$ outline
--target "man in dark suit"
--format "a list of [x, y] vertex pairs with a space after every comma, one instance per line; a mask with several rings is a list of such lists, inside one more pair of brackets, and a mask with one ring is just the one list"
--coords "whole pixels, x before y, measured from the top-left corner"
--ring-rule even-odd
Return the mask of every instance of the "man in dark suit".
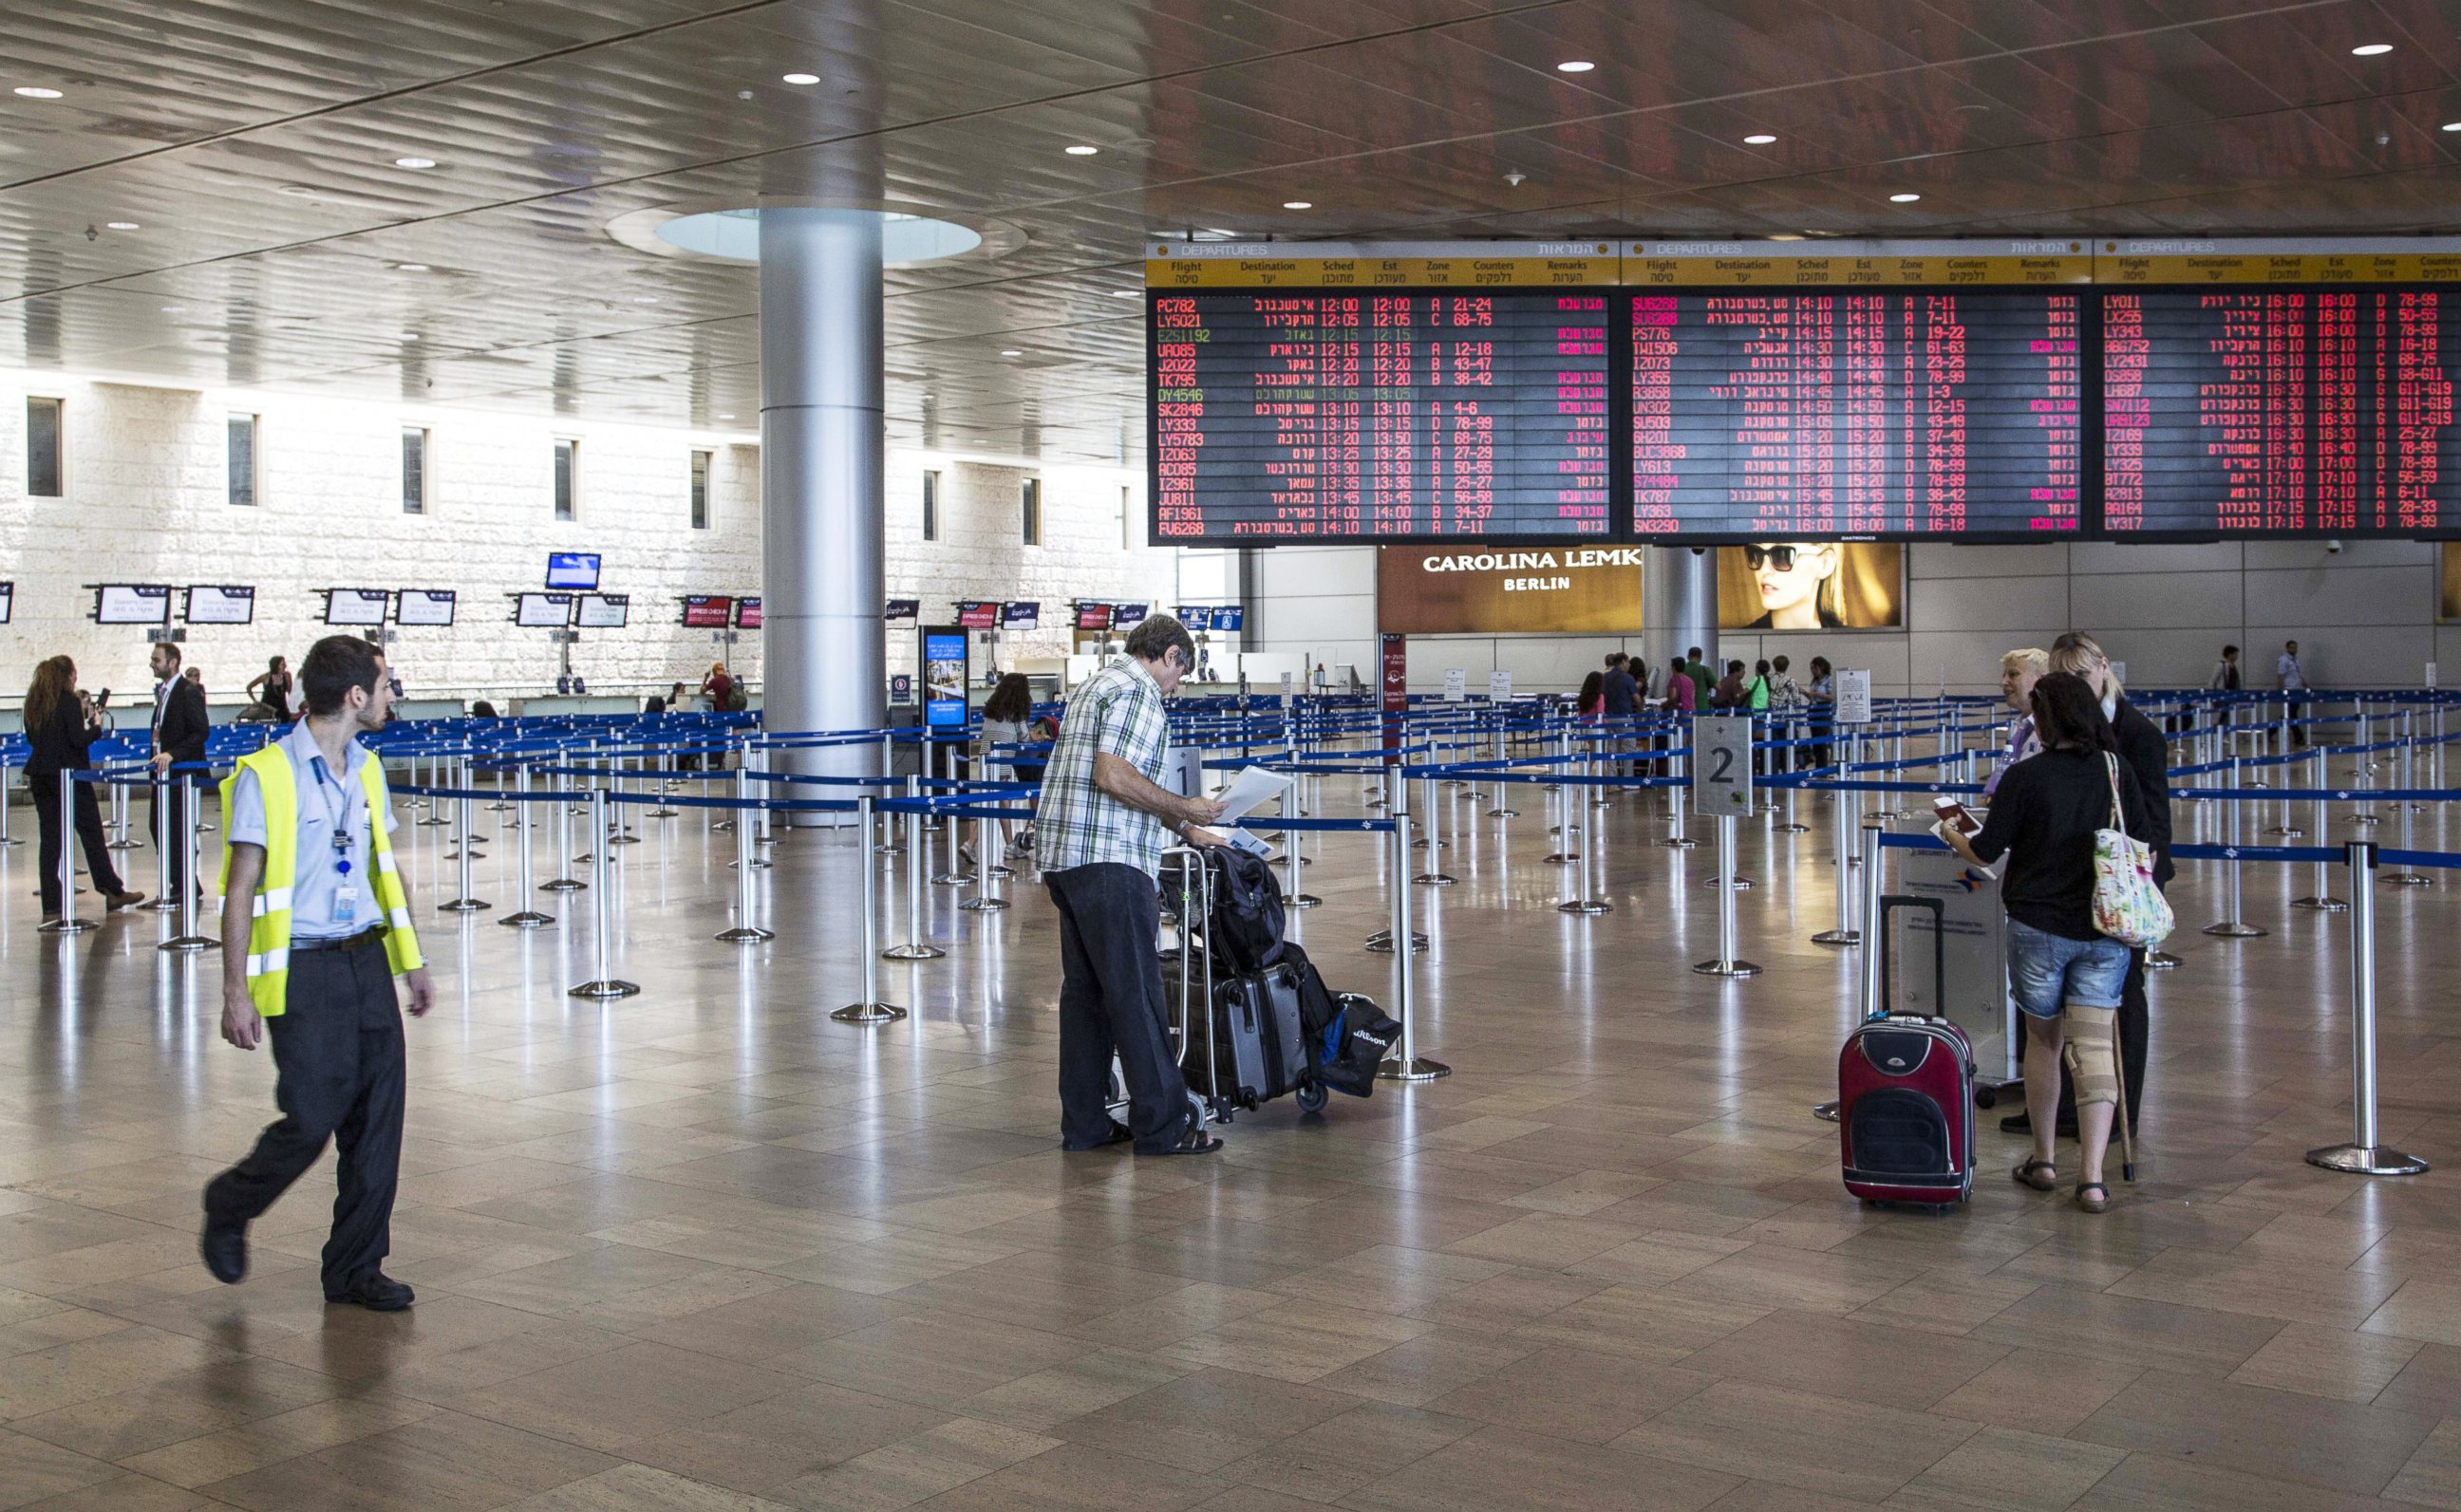
[[165, 641], [154, 645], [150, 663], [158, 683], [154, 693], [152, 766], [165, 777], [164, 785], [156, 789], [150, 824], [156, 843], [163, 854], [164, 900], [177, 901], [182, 895], [180, 889], [193, 884], [188, 877], [188, 829], [191, 810], [203, 773], [195, 771], [165, 771], [175, 764], [203, 763], [210, 726], [202, 686], [182, 676], [183, 655], [178, 644]]

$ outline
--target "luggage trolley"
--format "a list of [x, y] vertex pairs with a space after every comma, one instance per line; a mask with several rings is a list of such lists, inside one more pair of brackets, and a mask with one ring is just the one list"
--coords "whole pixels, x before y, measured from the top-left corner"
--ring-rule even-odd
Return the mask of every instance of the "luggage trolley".
[[[1212, 984], [1210, 956], [1204, 947], [1201, 927], [1191, 926], [1189, 919], [1209, 919], [1212, 902], [1211, 875], [1200, 853], [1189, 846], [1171, 846], [1162, 856], [1162, 918], [1174, 928], [1175, 942], [1161, 952], [1166, 963], [1176, 960], [1178, 966], [1175, 1009], [1169, 1029], [1176, 1058], [1185, 1076], [1189, 1047], [1191, 956], [1201, 954], [1206, 957], [1201, 969], [1203, 995], [1195, 1001], [1209, 1007]], [[1228, 1122], [1231, 1112], [1219, 1096], [1218, 1071], [1208, 1056], [1208, 1091], [1200, 1093], [1191, 1086], [1187, 1095], [1199, 1122]], [[1123, 1122], [1128, 1107], [1124, 1075], [1114, 1054], [1109, 1113]]]

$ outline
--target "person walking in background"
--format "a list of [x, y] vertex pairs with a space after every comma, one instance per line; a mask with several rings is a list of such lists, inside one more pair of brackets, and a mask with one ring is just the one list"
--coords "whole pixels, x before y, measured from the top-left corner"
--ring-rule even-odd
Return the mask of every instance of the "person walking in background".
[[2118, 821], [2131, 837], [2151, 840], [2147, 808], [2093, 692], [2082, 676], [2055, 671], [2037, 681], [2029, 702], [2044, 751], [2008, 771], [1980, 832], [1970, 840], [1952, 824], [1939, 830], [1954, 851], [1980, 867], [2009, 858], [2001, 886], [2011, 995], [2025, 1020], [2024, 1084], [2035, 1153], [2011, 1172], [2018, 1182], [2044, 1192], [2058, 1188], [2053, 1131], [2040, 1125], [2057, 1121], [2064, 1044], [2076, 1054], [2081, 1157], [2075, 1201], [2086, 1212], [2103, 1213], [2110, 1203], [2103, 1167], [2122, 1082], [2110, 1061], [2113, 1028], [2130, 951], [2094, 927], [2095, 833]]
[[2277, 661], [2277, 688], [2283, 693], [2284, 716], [2289, 722], [2293, 743], [2301, 746], [2307, 745], [2303, 725], [2298, 722], [2307, 714], [2307, 705], [2303, 695], [2308, 685], [2300, 657], [2300, 643], [2294, 639], [2285, 641], [2283, 650]]
[[[178, 900], [182, 888], [200, 885], [188, 875], [190, 817], [201, 778], [210, 727], [202, 684], [182, 675], [182, 652], [178, 643], [156, 642], [149, 659], [157, 680], [153, 715], [151, 767], [164, 781], [154, 789], [149, 822], [158, 851], [161, 853], [166, 898]], [[173, 766], [190, 766], [189, 770], [172, 771]]]
[[382, 1274], [397, 1182], [406, 1092], [404, 1037], [393, 977], [406, 977], [413, 1017], [425, 1015], [434, 1000], [388, 835], [396, 825], [381, 767], [357, 737], [384, 727], [393, 698], [382, 654], [355, 636], [327, 636], [312, 647], [301, 669], [307, 714], [285, 737], [242, 759], [223, 790], [226, 825], [223, 922], [223, 1038], [250, 1052], [269, 1033], [281, 1119], [266, 1128], [248, 1156], [205, 1185], [201, 1252], [210, 1274], [226, 1285], [242, 1280], [247, 1269], [246, 1229], [336, 1140], [338, 1194], [320, 1269], [325, 1300], [391, 1312], [413, 1305], [414, 1288]]
[[23, 718], [31, 749], [24, 774], [38, 821], [38, 882], [42, 917], [47, 924], [59, 915], [63, 905], [60, 876], [64, 843], [72, 828], [84, 850], [89, 877], [110, 912], [142, 902], [144, 894], [126, 890], [112, 859], [95, 788], [92, 783], [73, 782], [73, 813], [63, 814], [59, 799], [60, 773], [90, 768], [89, 745], [99, 734], [99, 716], [77, 691], [75, 664], [63, 654], [39, 662], [25, 697]]
[[2243, 676], [2240, 662], [2240, 649], [2235, 645], [2225, 645], [2206, 687], [2211, 691], [2237, 692], [2243, 688]]
[[[1124, 653], [1079, 685], [1070, 700], [1045, 773], [1036, 848], [1038, 867], [1059, 918], [1060, 960], [1059, 1085], [1063, 1150], [1083, 1151], [1130, 1140], [1139, 1156], [1199, 1155], [1220, 1149], [1191, 1103], [1167, 1031], [1167, 1007], [1159, 958], [1159, 868], [1166, 829], [1198, 849], [1224, 842], [1206, 828], [1223, 812], [1221, 802], [1200, 797], [1181, 798], [1162, 786], [1170, 746], [1165, 702], [1197, 661], [1193, 639], [1176, 618], [1157, 614], [1140, 622], [1125, 636]], [[1129, 1122], [1123, 1126], [1106, 1113], [1114, 1052], [1129, 1097]]]
[[248, 682], [245, 691], [251, 698], [265, 705], [274, 715], [277, 722], [289, 723], [295, 717], [291, 703], [293, 682], [285, 656], [275, 655], [269, 659], [267, 671]]
[[2002, 653], [2000, 685], [2003, 700], [2014, 713], [2006, 741], [1982, 787], [1986, 801], [1994, 795], [2007, 769], [2040, 751], [2041, 745], [2030, 710], [2032, 688], [2048, 670], [2048, 654], [2040, 649], [2024, 648]]

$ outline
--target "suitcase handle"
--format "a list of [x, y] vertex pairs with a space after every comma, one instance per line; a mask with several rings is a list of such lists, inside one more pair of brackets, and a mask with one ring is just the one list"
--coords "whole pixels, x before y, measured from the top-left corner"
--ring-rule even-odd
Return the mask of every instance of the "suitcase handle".
[[1880, 900], [1880, 915], [1876, 925], [1880, 956], [1880, 999], [1871, 1015], [1875, 1018], [1889, 1016], [1894, 997], [1891, 979], [1890, 915], [1900, 907], [1926, 909], [1934, 918], [1935, 1004], [1945, 1018], [1945, 948], [1944, 904], [1939, 898], [1915, 895], [1884, 895]]

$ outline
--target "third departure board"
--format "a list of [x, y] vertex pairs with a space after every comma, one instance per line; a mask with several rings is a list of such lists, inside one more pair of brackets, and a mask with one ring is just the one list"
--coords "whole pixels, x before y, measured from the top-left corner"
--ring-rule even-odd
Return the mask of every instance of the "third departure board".
[[1249, 282], [1230, 287], [1197, 280], [1153, 292], [1150, 323], [1156, 538], [1163, 541], [1282, 542], [1610, 534], [1609, 323], [1612, 291], [1595, 271], [1613, 246], [1597, 243], [1551, 259], [1540, 249], [1501, 245], [1486, 256], [1342, 260], [1311, 246], [1308, 285], [1273, 283], [1272, 258], [1247, 258], [1208, 270]]

